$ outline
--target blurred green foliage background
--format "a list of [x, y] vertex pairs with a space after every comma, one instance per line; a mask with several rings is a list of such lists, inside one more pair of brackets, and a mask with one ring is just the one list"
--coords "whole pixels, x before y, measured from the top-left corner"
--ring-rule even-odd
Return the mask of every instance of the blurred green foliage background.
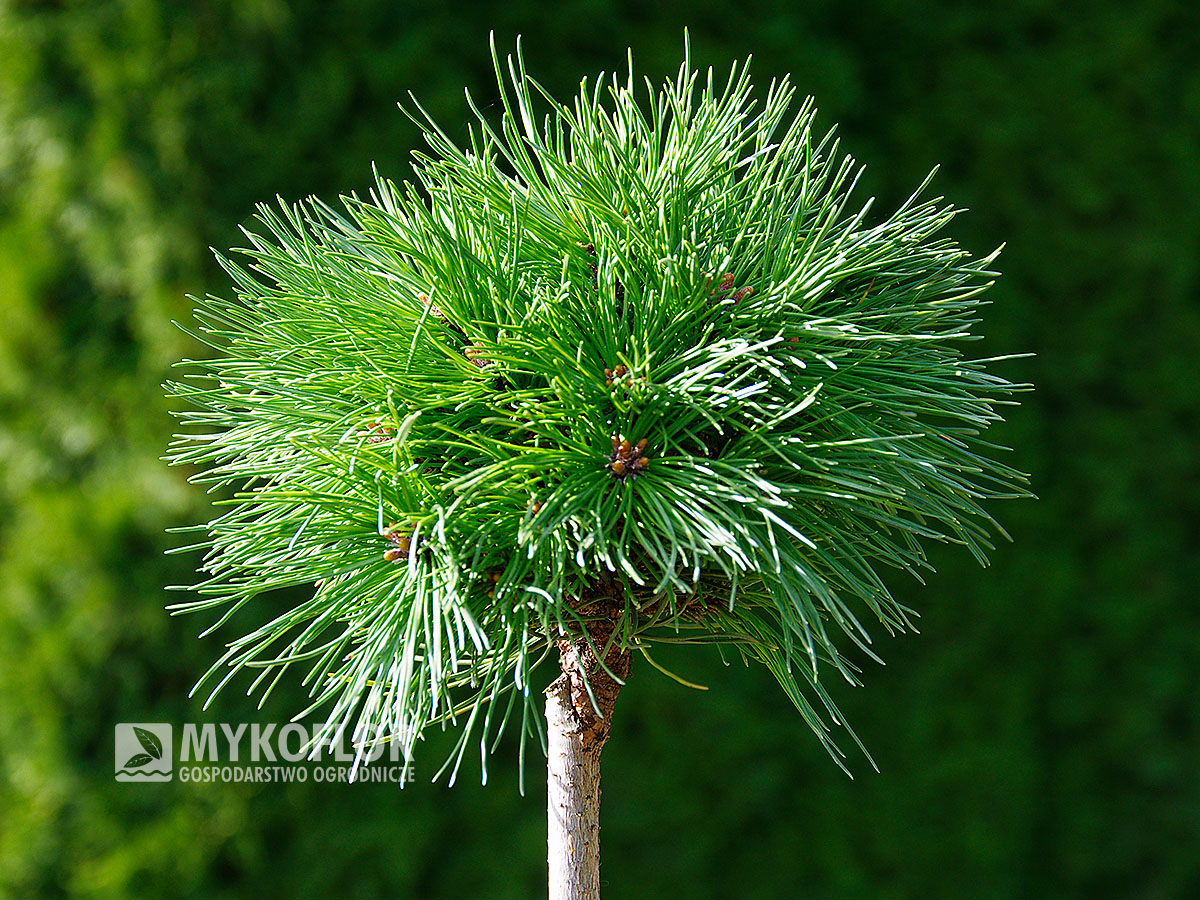
[[[116, 784], [111, 776], [114, 722], [283, 721], [302, 705], [298, 686], [280, 688], [261, 711], [234, 689], [205, 712], [185, 694], [219, 651], [220, 638], [195, 639], [207, 620], [168, 617], [165, 585], [190, 582], [197, 558], [167, 555], [165, 528], [207, 519], [209, 500], [158, 461], [174, 426], [160, 388], [172, 361], [201, 351], [170, 323], [190, 314], [185, 293], [229, 292], [206, 247], [234, 246], [257, 201], [365, 190], [372, 167], [403, 178], [417, 133], [395, 104], [410, 89], [450, 132], [468, 117], [463, 85], [485, 105], [495, 100], [486, 35], [494, 28], [502, 51], [522, 32], [532, 73], [561, 97], [595, 71], [622, 69], [626, 46], [655, 81], [677, 68], [687, 24], [698, 63], [719, 68], [752, 52], [758, 84], [789, 71], [867, 168], [864, 193], [894, 206], [939, 161], [938, 192], [969, 208], [953, 231], [976, 254], [1007, 241], [980, 352], [1036, 351], [1003, 371], [1038, 387], [997, 431], [1042, 498], [994, 508], [1014, 538], [982, 572], [963, 551], [940, 547], [928, 587], [896, 581], [899, 597], [922, 613], [922, 635], [879, 641], [888, 667], [868, 666], [865, 690], [833, 689], [883, 771], [855, 760], [853, 782], [831, 765], [765, 671], [726, 668], [704, 651], [664, 655], [669, 666], [712, 690], [692, 692], [641, 665], [623, 695], [605, 762], [604, 876], [613, 897], [1003, 898], [1200, 897], [1200, 291], [1200, 14], [1181, 2], [964, 4], [907, 0], [828, 2], [507, 3], [429, 7], [376, 0], [104, 0], [0, 5], [0, 897], [533, 897], [544, 891], [544, 787], [517, 796], [514, 755], [501, 749], [486, 788], [469, 772], [453, 790], [420, 776], [415, 786]], [[419, 776], [431, 775], [449, 744], [437, 735], [418, 758]]]

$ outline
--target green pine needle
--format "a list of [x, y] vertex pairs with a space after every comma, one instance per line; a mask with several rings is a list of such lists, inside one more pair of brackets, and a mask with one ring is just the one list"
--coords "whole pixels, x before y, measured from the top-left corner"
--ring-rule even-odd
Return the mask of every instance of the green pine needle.
[[794, 88], [776, 81], [756, 106], [745, 64], [720, 83], [683, 63], [677, 79], [638, 98], [635, 83], [584, 82], [573, 104], [557, 103], [527, 74], [520, 50], [503, 66], [493, 50], [505, 111], [495, 127], [481, 113], [462, 148], [415, 107], [431, 152], [414, 156], [415, 184], [378, 180], [369, 198], [261, 207], [248, 247], [220, 260], [236, 286], [235, 300], [198, 300], [196, 337], [221, 351], [168, 389], [191, 403], [169, 458], [219, 494], [221, 513], [204, 527], [204, 578], [177, 611], [218, 609], [221, 625], [243, 606], [278, 588], [316, 585], [312, 598], [234, 641], [202, 682], [216, 691], [246, 667], [265, 697], [290, 665], [300, 663], [329, 737], [345, 728], [366, 752], [376, 741], [399, 740], [406, 757], [430, 723], [457, 722], [463, 734], [449, 763], [456, 772], [472, 733], [487, 754], [519, 706], [521, 737], [542, 735], [531, 671], [579, 616], [574, 599], [607, 587], [624, 603], [615, 639], [640, 648], [653, 641], [727, 644], [768, 667], [840, 766], [829, 724], [846, 725], [820, 681], [832, 671], [857, 684], [857, 670], [834, 643], [845, 638], [872, 657], [866, 617], [893, 633], [909, 629], [912, 612], [895, 602], [879, 572], [925, 568], [924, 540], [952, 541], [985, 562], [995, 527], [983, 501], [1027, 495], [1024, 475], [990, 458], [993, 447], [979, 438], [1019, 386], [963, 353], [997, 254], [975, 260], [940, 233], [957, 211], [939, 200], [912, 199], [878, 223], [850, 201], [859, 170], [830, 134], [816, 135], [810, 100], [789, 118]]

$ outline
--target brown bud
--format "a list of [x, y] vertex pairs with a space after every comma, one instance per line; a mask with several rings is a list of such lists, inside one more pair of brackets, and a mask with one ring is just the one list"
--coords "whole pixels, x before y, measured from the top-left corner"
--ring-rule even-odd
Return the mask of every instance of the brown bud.
[[737, 291], [733, 296], [733, 302], [738, 302], [743, 299], [750, 296], [754, 293], [754, 288], [750, 286], [745, 286]]
[[396, 430], [393, 426], [374, 421], [365, 423], [370, 431], [364, 439], [365, 444], [376, 444], [388, 441], [395, 437]]
[[464, 355], [477, 367], [482, 369], [492, 365], [493, 361], [483, 356], [484, 348], [472, 345], [467, 347], [463, 351]]
[[445, 322], [445, 316], [444, 314], [437, 305], [431, 303], [429, 296], [425, 293], [421, 293], [417, 295], [418, 301], [425, 305], [429, 306], [430, 312], [434, 317]]
[[636, 449], [637, 455], [643, 453], [647, 446], [648, 442], [647, 438], [643, 438], [637, 442]]
[[382, 536], [395, 545], [403, 554], [407, 554], [410, 546], [411, 534], [400, 530], [396, 523], [392, 523]]
[[618, 459], [611, 464], [611, 469], [614, 474], [618, 476], [623, 476], [626, 474], [627, 470], [625, 463]]

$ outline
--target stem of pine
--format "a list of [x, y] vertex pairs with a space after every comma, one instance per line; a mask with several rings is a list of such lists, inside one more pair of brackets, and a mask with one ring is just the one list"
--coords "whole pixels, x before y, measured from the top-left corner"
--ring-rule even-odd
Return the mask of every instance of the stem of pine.
[[[591, 644], [584, 637], [559, 641], [561, 674], [546, 690], [546, 717], [548, 733], [548, 875], [550, 900], [598, 900], [600, 895], [599, 864], [600, 756], [610, 733], [612, 710], [630, 667], [629, 651], [612, 644], [602, 667], [593, 647], [603, 652], [613, 629], [606, 623], [597, 623], [589, 629]], [[596, 702], [587, 694], [589, 685]]]

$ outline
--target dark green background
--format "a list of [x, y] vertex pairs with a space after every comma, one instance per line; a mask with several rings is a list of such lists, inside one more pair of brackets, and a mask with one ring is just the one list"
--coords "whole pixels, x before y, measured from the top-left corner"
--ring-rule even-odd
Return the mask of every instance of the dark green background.
[[[623, 697], [605, 760], [604, 873], [611, 897], [1001, 898], [1200, 897], [1200, 471], [1200, 20], [1182, 2], [961, 4], [904, 2], [680, 3], [449, 4], [431, 9], [387, 2], [125, 0], [121, 2], [0, 4], [0, 894], [15, 897], [530, 897], [543, 890], [544, 796], [538, 779], [518, 797], [512, 748], [500, 750], [486, 788], [471, 768], [454, 789], [422, 779], [413, 787], [118, 785], [112, 780], [114, 722], [283, 721], [301, 704], [299, 689], [280, 689], [260, 713], [235, 687], [205, 713], [185, 693], [219, 651], [220, 639], [195, 639], [205, 621], [167, 617], [165, 584], [189, 582], [196, 558], [164, 557], [167, 527], [207, 518], [207, 499], [158, 462], [173, 426], [159, 387], [172, 361], [199, 352], [169, 321], [189, 313], [185, 292], [229, 293], [206, 248], [234, 245], [256, 201], [365, 189], [372, 163], [400, 178], [418, 138], [395, 104], [411, 88], [452, 134], [465, 135], [464, 84], [485, 104], [495, 101], [486, 34], [494, 27], [502, 49], [523, 32], [533, 74], [562, 96], [585, 74], [622, 67], [626, 45], [655, 80], [677, 67], [686, 23], [698, 63], [719, 67], [753, 52], [758, 84], [789, 71], [868, 169], [864, 192], [894, 205], [939, 161], [938, 192], [969, 208], [953, 233], [977, 254], [1007, 241], [981, 352], [1036, 351], [1003, 371], [1038, 387], [996, 432], [1042, 498], [994, 508], [1013, 536], [983, 571], [964, 552], [938, 547], [927, 588], [893, 579], [899, 596], [922, 612], [922, 635], [879, 640], [888, 667], [868, 666], [865, 689], [833, 688], [883, 772], [853, 759], [854, 782], [829, 762], [766, 672], [724, 667], [704, 651], [669, 655], [671, 667], [713, 689], [690, 692], [640, 664]], [[448, 745], [435, 735], [417, 761], [429, 777]]]

